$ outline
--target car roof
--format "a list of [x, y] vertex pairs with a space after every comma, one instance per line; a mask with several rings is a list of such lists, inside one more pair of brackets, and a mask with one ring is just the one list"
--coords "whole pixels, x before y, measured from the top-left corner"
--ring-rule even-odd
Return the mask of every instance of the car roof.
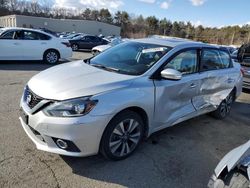
[[39, 29], [26, 28], [18, 27], [4, 27], [6, 28], [1, 28], [1, 30], [6, 30], [4, 31], [9, 30], [23, 30], [34, 31], [42, 33], [48, 35], [52, 37], [54, 37], [54, 36], [50, 34]]
[[133, 41], [137, 42], [146, 43], [154, 44], [159, 45], [171, 47], [173, 48], [177, 46], [182, 46], [199, 47], [209, 47], [216, 48], [220, 49], [218, 47], [207, 44], [206, 43], [198, 42], [186, 39], [171, 37], [166, 37], [162, 38], [150, 38], [134, 39]]

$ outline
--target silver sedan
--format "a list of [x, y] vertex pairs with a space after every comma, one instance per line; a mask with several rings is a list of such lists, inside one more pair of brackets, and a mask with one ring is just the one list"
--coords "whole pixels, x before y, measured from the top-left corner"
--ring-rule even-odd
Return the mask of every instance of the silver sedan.
[[196, 42], [174, 38], [158, 39], [149, 38], [135, 40], [123, 43], [107, 50], [93, 58], [55, 66], [36, 75], [27, 83], [21, 100], [20, 121], [26, 133], [35, 144], [38, 149], [63, 155], [74, 156], [87, 156], [101, 153], [106, 157], [113, 160], [118, 160], [126, 158], [134, 152], [143, 139], [149, 137], [152, 133], [205, 113], [210, 113], [218, 119], [223, 119], [230, 113], [231, 105], [241, 92], [242, 86], [242, 76], [239, 65], [232, 62], [229, 54], [218, 47]]

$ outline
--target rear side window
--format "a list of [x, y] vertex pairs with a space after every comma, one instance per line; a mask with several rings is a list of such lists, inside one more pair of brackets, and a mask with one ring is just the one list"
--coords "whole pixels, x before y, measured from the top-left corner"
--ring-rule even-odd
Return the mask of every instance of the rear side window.
[[201, 70], [203, 71], [216, 70], [224, 68], [224, 64], [221, 58], [220, 51], [218, 50], [209, 49], [205, 49], [202, 54], [201, 61], [201, 67], [202, 65]]
[[91, 39], [91, 36], [85, 36], [84, 40], [87, 42], [93, 41]]
[[229, 68], [231, 65], [231, 59], [230, 55], [226, 52], [222, 51], [220, 51], [220, 54], [222, 62], [221, 68]]
[[45, 34], [40, 33], [36, 33], [39, 35], [40, 40], [50, 40], [51, 38], [51, 37]]
[[51, 37], [47, 35], [40, 33], [32, 31], [24, 31], [23, 36], [23, 40], [49, 40]]

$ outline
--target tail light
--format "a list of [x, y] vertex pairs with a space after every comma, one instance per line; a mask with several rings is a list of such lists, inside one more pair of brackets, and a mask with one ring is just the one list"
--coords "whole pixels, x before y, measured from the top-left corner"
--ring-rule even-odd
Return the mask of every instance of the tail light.
[[63, 42], [61, 43], [67, 47], [71, 47], [70, 43], [68, 42]]

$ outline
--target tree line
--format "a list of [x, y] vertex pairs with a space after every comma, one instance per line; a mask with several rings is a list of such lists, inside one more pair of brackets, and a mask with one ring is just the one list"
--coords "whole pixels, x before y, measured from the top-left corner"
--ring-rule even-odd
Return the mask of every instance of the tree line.
[[52, 18], [63, 19], [93, 20], [107, 23], [119, 26], [121, 27], [121, 36], [131, 38], [139, 38], [151, 35], [163, 35], [190, 39], [209, 43], [231, 45], [231, 44], [240, 45], [244, 43], [250, 42], [250, 25], [236, 26], [229, 26], [220, 28], [212, 27], [205, 27], [201, 25], [197, 26], [194, 25], [190, 22], [175, 21], [173, 22], [165, 18], [159, 19], [154, 16], [144, 17], [141, 15], [135, 17], [130, 15], [125, 11], [118, 11], [113, 14], [107, 9], [96, 10], [87, 8], [83, 10], [76, 10], [64, 8], [54, 7], [50, 0], [29, 1], [25, 0], [0, 0], [0, 16], [15, 14], [31, 16], [35, 16]]

